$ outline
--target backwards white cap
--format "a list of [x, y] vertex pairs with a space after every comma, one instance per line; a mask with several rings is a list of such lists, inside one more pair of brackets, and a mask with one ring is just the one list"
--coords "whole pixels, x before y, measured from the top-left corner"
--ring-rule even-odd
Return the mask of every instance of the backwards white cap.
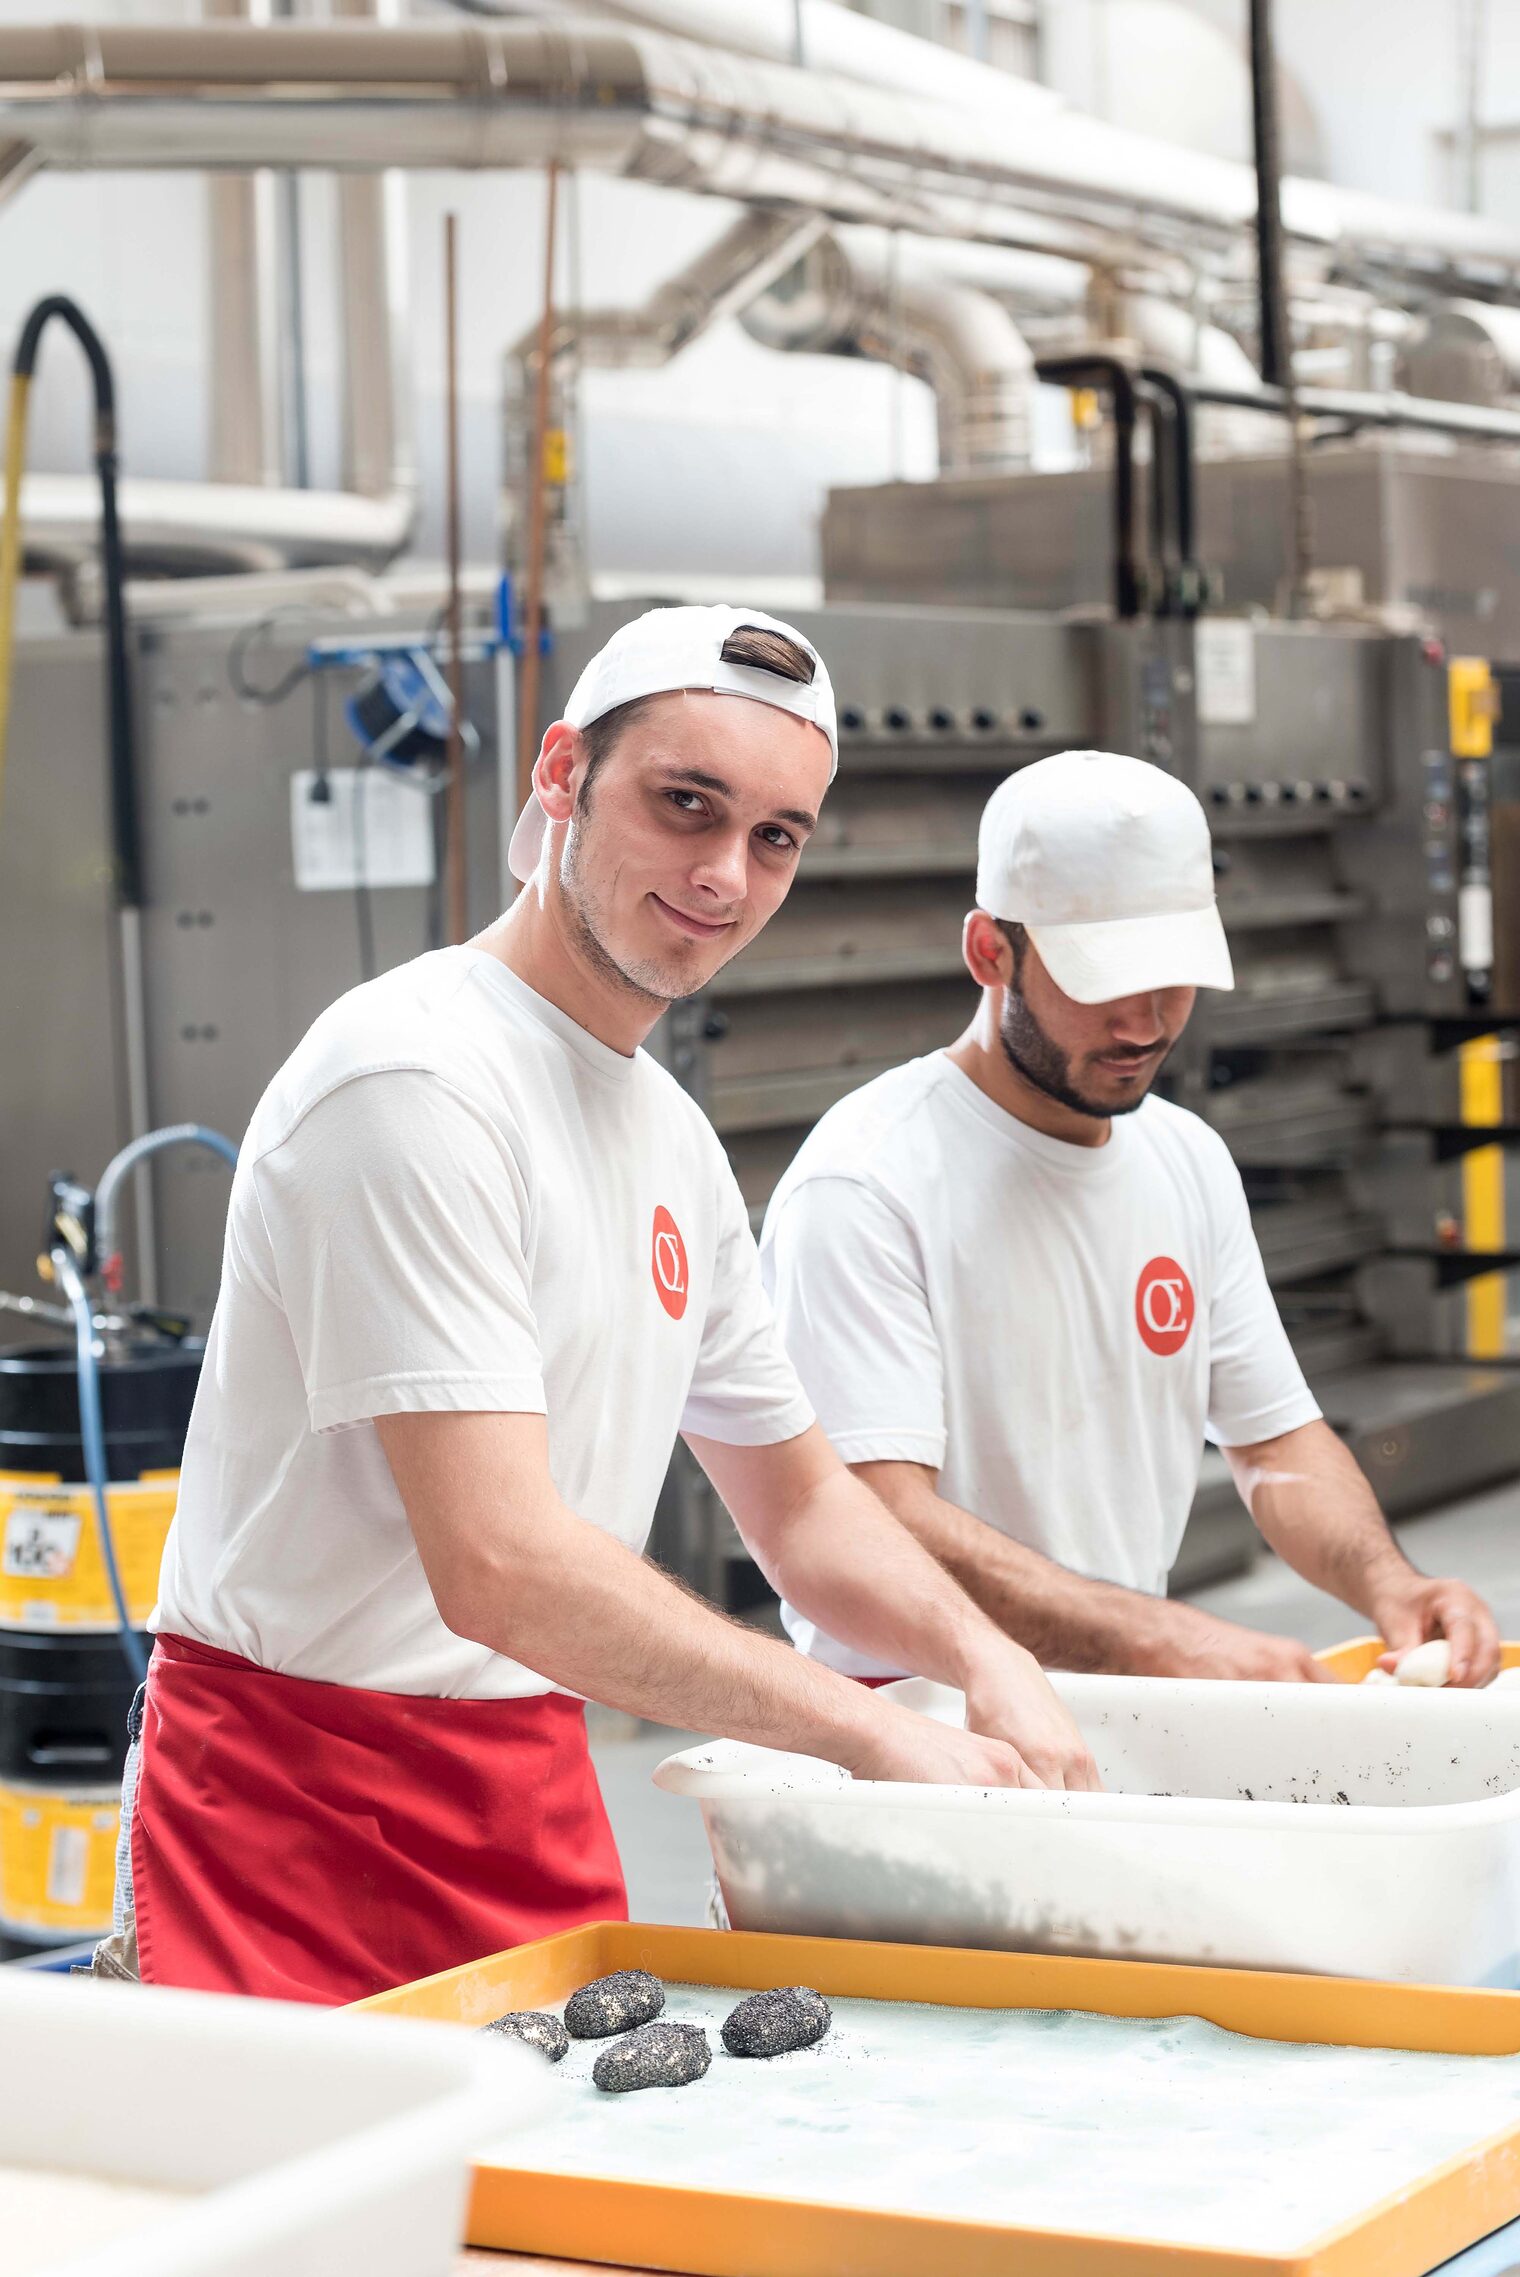
[[[827, 669], [813, 644], [791, 626], [760, 611], [722, 605], [656, 608], [620, 628], [585, 666], [561, 714], [567, 724], [581, 729], [627, 702], [657, 694], [688, 690], [744, 697], [787, 711], [817, 726], [826, 735], [831, 751], [830, 782], [838, 768], [838, 740], [834, 696]], [[742, 627], [781, 633], [814, 661], [813, 679], [804, 685], [764, 668], [726, 662], [720, 653], [730, 636]], [[508, 855], [512, 875], [525, 884], [535, 875], [549, 822], [535, 794], [530, 797], [515, 826]]]
[[1158, 988], [1189, 985], [1233, 989], [1231, 957], [1215, 900], [1210, 832], [1203, 809], [1191, 790], [1154, 764], [1099, 751], [1067, 751], [1028, 765], [1001, 784], [984, 809], [979, 834], [977, 905], [993, 917], [1022, 924], [1060, 990], [1077, 1002], [1091, 1005]]

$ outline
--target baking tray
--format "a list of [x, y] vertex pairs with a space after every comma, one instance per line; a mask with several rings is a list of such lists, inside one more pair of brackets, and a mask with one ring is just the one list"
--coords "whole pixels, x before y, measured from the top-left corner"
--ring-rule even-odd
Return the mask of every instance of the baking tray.
[[[1421, 2277], [1520, 2214], [1520, 2123], [1471, 2147], [1288, 2256], [1250, 2248], [1218, 2250], [1056, 2230], [895, 2214], [869, 2208], [534, 2170], [491, 2155], [476, 2164], [467, 2233], [471, 2245], [712, 2277], [1022, 2277]], [[358, 2004], [370, 2011], [477, 2026], [510, 2009], [553, 2007], [590, 1978], [621, 1968], [644, 1968], [671, 1982], [758, 1990], [805, 1981], [830, 1996], [970, 2008], [1069, 2011], [1138, 2018], [1199, 2017], [1226, 2030], [1272, 2041], [1494, 2056], [1520, 2053], [1520, 1995], [1338, 1979], [614, 1923], [591, 1925], [451, 1971]]]
[[[1369, 1634], [1317, 1652], [1315, 1657], [1346, 1683], [1359, 1684], [1388, 1648], [1380, 1637]], [[1520, 1666], [1520, 1642], [1504, 1641], [1501, 1645], [1501, 1664], [1504, 1669]]]

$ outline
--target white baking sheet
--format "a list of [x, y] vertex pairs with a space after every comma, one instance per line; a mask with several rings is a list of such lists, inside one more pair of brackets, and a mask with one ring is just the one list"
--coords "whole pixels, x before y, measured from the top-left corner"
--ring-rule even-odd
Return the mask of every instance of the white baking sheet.
[[668, 1986], [666, 2015], [707, 2026], [715, 2057], [707, 2076], [685, 2088], [606, 2096], [592, 2086], [591, 2067], [605, 2042], [579, 2043], [544, 2079], [544, 2118], [486, 2156], [500, 2165], [1180, 2244], [1276, 2252], [1294, 2251], [1520, 2120], [1520, 2060], [1282, 2044], [1232, 2034], [1196, 2018], [1120, 2019], [1076, 2012], [962, 2010], [860, 2000], [833, 2001], [834, 2029], [818, 2047], [767, 2061], [728, 2058], [718, 2032], [740, 1992]]

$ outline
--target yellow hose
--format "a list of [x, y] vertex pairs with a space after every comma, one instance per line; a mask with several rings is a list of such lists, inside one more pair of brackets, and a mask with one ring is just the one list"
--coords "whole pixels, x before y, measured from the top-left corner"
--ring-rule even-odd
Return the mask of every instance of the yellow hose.
[[21, 555], [21, 486], [25, 455], [30, 373], [13, 373], [10, 384], [5, 445], [3, 517], [0, 521], [0, 802], [3, 798], [13, 671], [16, 601]]

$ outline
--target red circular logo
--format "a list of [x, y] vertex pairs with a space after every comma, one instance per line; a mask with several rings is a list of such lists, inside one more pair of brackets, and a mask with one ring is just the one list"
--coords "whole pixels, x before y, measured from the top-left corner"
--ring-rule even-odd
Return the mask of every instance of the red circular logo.
[[681, 1234], [672, 1216], [662, 1205], [654, 1211], [652, 1238], [652, 1271], [656, 1293], [665, 1311], [672, 1319], [680, 1320], [686, 1310], [689, 1292], [687, 1255]]
[[1186, 1342], [1195, 1318], [1195, 1295], [1184, 1269], [1171, 1258], [1159, 1255], [1143, 1267], [1136, 1288], [1135, 1302], [1136, 1322], [1142, 1340], [1151, 1352], [1164, 1357], [1179, 1351]]

